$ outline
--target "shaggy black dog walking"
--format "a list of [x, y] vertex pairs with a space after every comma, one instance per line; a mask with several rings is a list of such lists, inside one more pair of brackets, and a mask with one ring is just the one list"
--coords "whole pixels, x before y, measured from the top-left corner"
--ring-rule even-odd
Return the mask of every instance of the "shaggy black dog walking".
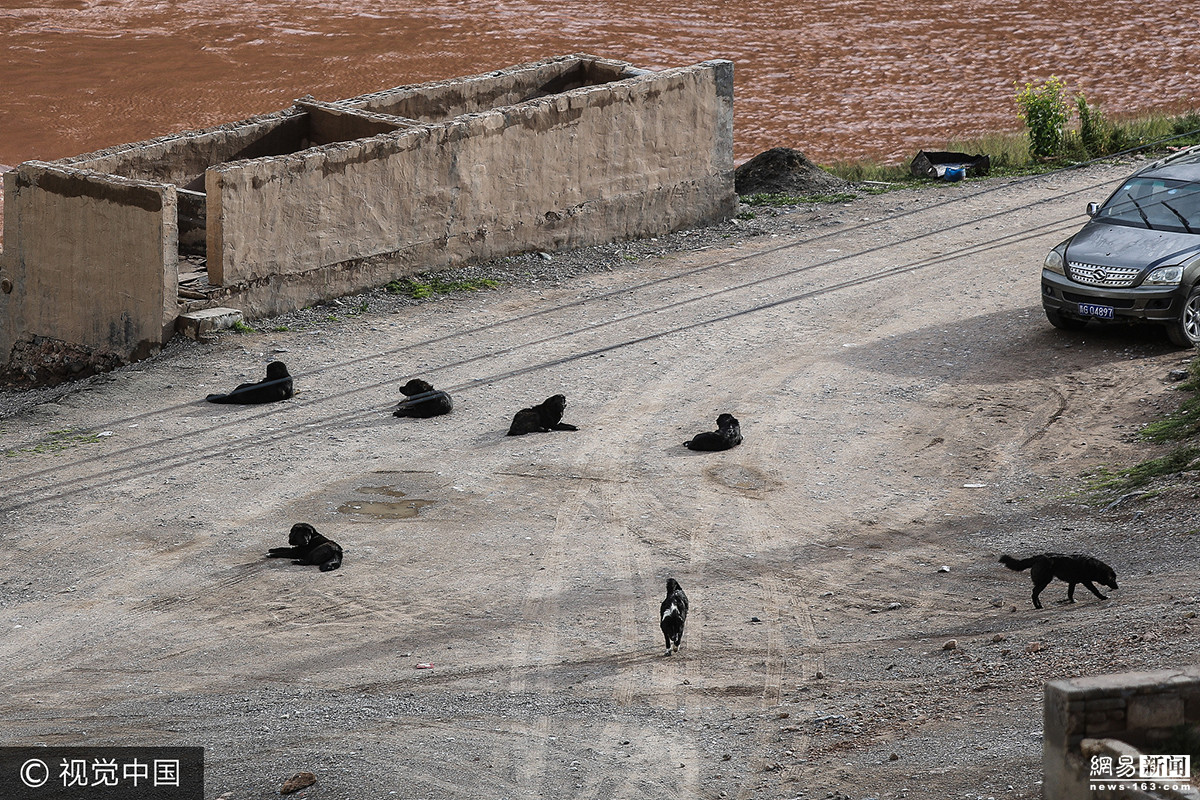
[[452, 400], [447, 392], [434, 389], [432, 385], [423, 380], [413, 378], [400, 388], [400, 392], [406, 397], [399, 404], [392, 416], [399, 417], [429, 418], [450, 413], [453, 407]]
[[1097, 558], [1080, 554], [1067, 555], [1055, 553], [1047, 553], [1020, 560], [1004, 554], [999, 561], [1014, 572], [1030, 569], [1033, 583], [1032, 599], [1035, 608], [1042, 609], [1038, 594], [1055, 578], [1068, 583], [1068, 598], [1073, 604], [1075, 587], [1081, 583], [1096, 596], [1102, 600], [1107, 599], [1092, 583], [1098, 583], [1115, 590], [1119, 588], [1116, 581], [1115, 571]]
[[665, 655], [669, 656], [678, 651], [687, 617], [689, 604], [688, 598], [679, 584], [674, 578], [668, 578], [666, 586], [666, 597], [660, 605], [660, 626], [664, 636], [666, 648]]
[[717, 419], [718, 430], [714, 432], [706, 432], [698, 434], [684, 444], [688, 449], [700, 451], [717, 451], [728, 450], [742, 442], [742, 438], [739, 421], [729, 413], [723, 413]]
[[294, 564], [307, 565], [319, 565], [321, 571], [330, 571], [340, 568], [343, 557], [343, 551], [340, 545], [317, 532], [313, 526], [307, 523], [296, 523], [291, 529], [289, 536], [290, 547], [271, 548], [268, 553], [268, 557], [292, 558]]
[[222, 404], [261, 404], [285, 400], [293, 397], [293, 381], [285, 364], [279, 361], [271, 361], [266, 368], [266, 378], [256, 383], [241, 384], [227, 394], [210, 394], [205, 398], [208, 402]]
[[560, 422], [566, 406], [566, 397], [561, 394], [556, 394], [538, 405], [520, 410], [515, 415], [507, 435], [514, 436], [537, 432], [560, 431], [578, 431], [576, 426]]

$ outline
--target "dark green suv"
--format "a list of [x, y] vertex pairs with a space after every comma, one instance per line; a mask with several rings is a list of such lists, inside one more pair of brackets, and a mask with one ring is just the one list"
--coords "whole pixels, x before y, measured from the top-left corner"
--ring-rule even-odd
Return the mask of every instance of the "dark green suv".
[[1163, 325], [1170, 340], [1178, 346], [1200, 346], [1200, 145], [1144, 166], [1123, 182], [1103, 204], [1089, 203], [1087, 210], [1090, 219], [1078, 233], [1052, 249], [1045, 259], [1042, 274], [1042, 302], [1047, 318], [1055, 327], [1074, 331], [1091, 322], [1142, 320]]

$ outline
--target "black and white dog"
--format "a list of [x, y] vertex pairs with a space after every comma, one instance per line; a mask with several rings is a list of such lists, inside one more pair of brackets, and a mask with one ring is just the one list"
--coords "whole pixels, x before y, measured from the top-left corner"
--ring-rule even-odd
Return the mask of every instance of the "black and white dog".
[[665, 639], [666, 650], [665, 655], [669, 656], [678, 651], [687, 616], [689, 604], [688, 598], [677, 581], [673, 578], [668, 578], [666, 588], [666, 597], [660, 605], [660, 626]]

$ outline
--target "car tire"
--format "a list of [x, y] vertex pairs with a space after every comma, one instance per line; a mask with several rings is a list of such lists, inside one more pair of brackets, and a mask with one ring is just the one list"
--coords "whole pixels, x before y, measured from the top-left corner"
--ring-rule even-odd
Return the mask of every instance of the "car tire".
[[1183, 305], [1179, 319], [1168, 324], [1166, 328], [1167, 336], [1172, 343], [1181, 347], [1200, 347], [1200, 284], [1192, 288]]
[[1087, 324], [1087, 320], [1065, 316], [1057, 309], [1044, 308], [1045, 314], [1051, 325], [1061, 330], [1072, 331], [1082, 330]]

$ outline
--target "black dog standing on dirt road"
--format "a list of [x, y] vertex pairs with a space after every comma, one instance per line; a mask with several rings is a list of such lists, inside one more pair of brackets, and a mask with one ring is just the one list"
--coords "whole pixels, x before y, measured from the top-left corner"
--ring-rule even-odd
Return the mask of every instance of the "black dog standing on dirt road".
[[317, 532], [313, 526], [307, 523], [296, 523], [291, 529], [289, 536], [290, 547], [271, 548], [268, 553], [268, 557], [292, 558], [294, 564], [307, 565], [319, 565], [321, 571], [329, 571], [337, 569], [342, 565], [343, 551], [340, 545]]
[[267, 366], [265, 379], [261, 382], [241, 384], [227, 394], [210, 394], [205, 398], [208, 402], [222, 404], [260, 404], [290, 399], [293, 395], [293, 381], [285, 364], [279, 361], [272, 361]]
[[742, 442], [739, 421], [729, 413], [723, 413], [717, 419], [718, 430], [714, 432], [706, 432], [698, 434], [683, 444], [687, 449], [702, 451], [721, 451], [730, 449]]
[[666, 585], [666, 597], [660, 605], [660, 624], [666, 643], [666, 650], [665, 655], [669, 656], [678, 651], [687, 616], [689, 603], [686, 595], [678, 583], [674, 578], [669, 578]]
[[1093, 582], [1106, 586], [1114, 590], [1118, 589], [1114, 570], [1102, 561], [1090, 556], [1079, 554], [1066, 555], [1054, 553], [1048, 553], [1021, 560], [1003, 554], [999, 561], [1014, 572], [1030, 569], [1033, 583], [1032, 597], [1035, 608], [1042, 609], [1039, 599], [1040, 592], [1055, 578], [1068, 583], [1068, 600], [1073, 603], [1076, 584], [1081, 583], [1101, 600], [1109, 599], [1095, 588]]

